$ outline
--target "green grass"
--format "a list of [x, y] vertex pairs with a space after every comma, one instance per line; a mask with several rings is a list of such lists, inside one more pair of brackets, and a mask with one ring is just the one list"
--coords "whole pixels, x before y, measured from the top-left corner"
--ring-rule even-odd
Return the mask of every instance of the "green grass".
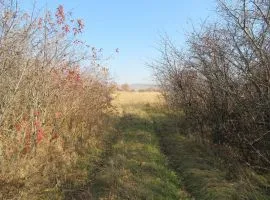
[[147, 99], [142, 100], [132, 92], [133, 97], [137, 97], [130, 103], [130, 97], [114, 102], [119, 106], [116, 113], [112, 116], [115, 128], [108, 134], [108, 138], [101, 157], [95, 167], [90, 167], [88, 184], [71, 192], [66, 195], [67, 199], [94, 199], [105, 200], [128, 199], [135, 200], [139, 199], [152, 200], [196, 199], [201, 200], [265, 200], [270, 199], [270, 177], [265, 174], [260, 175], [249, 169], [241, 166], [235, 170], [233, 175], [225, 159], [220, 156], [210, 144], [200, 142], [193, 136], [186, 134], [187, 125], [183, 121], [183, 112], [171, 112], [157, 105], [153, 98], [151, 98], [151, 103], [147, 103]]
[[155, 130], [160, 139], [161, 149], [167, 157], [171, 166], [175, 171], [185, 186], [186, 190], [196, 199], [205, 200], [215, 199], [220, 200], [234, 199], [236, 200], [241, 199], [262, 200], [270, 199], [269, 189], [270, 187], [269, 180], [265, 176], [261, 176], [250, 170], [243, 167], [239, 167], [241, 172], [235, 177], [231, 179], [228, 168], [230, 167], [223, 162], [222, 158], [218, 157], [214, 150], [210, 146], [209, 144], [203, 144], [197, 141], [193, 136], [189, 136], [183, 133], [185, 130], [180, 128], [186, 125], [179, 123], [176, 127], [176, 117], [178, 124], [181, 117], [181, 113], [177, 115], [164, 112], [158, 109], [146, 108], [147, 112], [151, 114], [153, 121], [155, 121]]
[[66, 192], [66, 199], [88, 199], [111, 200], [121, 200], [125, 199], [136, 200], [140, 199], [147, 200], [166, 200], [190, 199], [189, 195], [184, 191], [178, 177], [174, 171], [169, 168], [166, 158], [161, 152], [159, 144], [159, 139], [155, 133], [153, 124], [149, 114], [143, 109], [150, 106], [139, 102], [135, 104], [120, 104], [119, 112], [112, 116], [114, 123], [114, 128], [109, 135], [106, 146], [102, 154], [102, 158], [89, 173], [89, 179], [88, 184], [78, 187], [74, 190]]
[[179, 180], [174, 172], [168, 168], [166, 159], [160, 151], [158, 139], [154, 133], [152, 122], [149, 119], [140, 109], [133, 106], [130, 110], [126, 108], [117, 125], [117, 141], [112, 145], [111, 154], [101, 172], [96, 176], [96, 180], [92, 187], [95, 199], [167, 199], [189, 199], [187, 194], [180, 189]]

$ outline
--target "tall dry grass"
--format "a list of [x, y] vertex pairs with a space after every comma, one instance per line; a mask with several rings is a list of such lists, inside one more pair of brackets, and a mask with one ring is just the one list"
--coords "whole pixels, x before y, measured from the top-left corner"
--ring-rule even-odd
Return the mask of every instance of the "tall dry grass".
[[[46, 11], [41, 15], [36, 14], [35, 10], [31, 13], [26, 13], [20, 10], [17, 1], [5, 0], [0, 2], [0, 124], [0, 199], [39, 199], [43, 198], [58, 199], [62, 197], [61, 189], [67, 184], [78, 184], [87, 178], [88, 162], [96, 157], [101, 141], [101, 134], [105, 125], [105, 118], [111, 107], [111, 99], [110, 95], [112, 88], [108, 80], [108, 74], [105, 68], [100, 67], [98, 63], [99, 56], [95, 48], [92, 48], [90, 53], [86, 51], [88, 47], [76, 37], [83, 31], [84, 25], [81, 19], [74, 19], [64, 10], [63, 6], [59, 6], [55, 12]], [[87, 61], [90, 63], [86, 69], [82, 67]], [[84, 160], [85, 166], [78, 165]]]

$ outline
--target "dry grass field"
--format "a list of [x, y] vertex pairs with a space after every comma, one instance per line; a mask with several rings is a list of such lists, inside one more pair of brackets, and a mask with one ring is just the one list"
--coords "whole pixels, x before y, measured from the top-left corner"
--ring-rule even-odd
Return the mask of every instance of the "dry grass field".
[[162, 98], [160, 93], [158, 92], [128, 92], [123, 91], [119, 92], [116, 92], [114, 95], [114, 104], [117, 105], [128, 105], [141, 104], [145, 104], [150, 103], [148, 104], [158, 103], [162, 101]]
[[113, 96], [113, 100], [112, 104], [114, 105], [116, 110], [118, 114], [129, 113], [136, 113], [142, 115], [143, 115], [142, 110], [143, 109], [138, 109], [139, 107], [141, 108], [145, 106], [150, 106], [159, 105], [163, 103], [164, 102], [161, 93], [157, 92], [135, 92], [117, 91]]

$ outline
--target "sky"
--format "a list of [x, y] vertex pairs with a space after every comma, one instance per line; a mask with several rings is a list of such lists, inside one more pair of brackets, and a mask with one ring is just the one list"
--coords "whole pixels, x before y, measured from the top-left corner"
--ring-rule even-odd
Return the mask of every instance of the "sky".
[[[107, 66], [110, 70], [113, 80], [120, 84], [127, 83], [132, 84], [137, 83], [152, 84], [154, 81], [151, 75], [151, 70], [146, 64], [157, 58], [159, 54], [157, 49], [159, 46], [160, 36], [166, 33], [179, 46], [185, 46], [186, 33], [197, 27], [206, 19], [210, 19], [214, 17], [216, 4], [215, 0], [36, 0], [38, 7], [46, 7], [51, 10], [54, 11], [58, 5], [63, 5], [66, 11], [72, 11], [74, 17], [83, 19], [85, 26], [84, 32], [81, 37], [85, 41], [90, 45], [103, 49], [105, 57], [114, 54], [106, 63]], [[21, 4], [26, 7], [30, 7], [34, 0], [21, 0]], [[115, 54], [115, 48], [119, 48], [119, 53]]]

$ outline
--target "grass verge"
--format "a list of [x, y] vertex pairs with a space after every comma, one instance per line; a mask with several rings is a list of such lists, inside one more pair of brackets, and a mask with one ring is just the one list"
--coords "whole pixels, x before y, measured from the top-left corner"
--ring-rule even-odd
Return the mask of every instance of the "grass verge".
[[177, 127], [184, 127], [184, 124], [177, 125], [179, 122], [179, 115], [176, 121], [176, 115], [171, 115], [171, 113], [166, 113], [157, 109], [149, 108], [146, 109], [151, 115], [155, 125], [155, 130], [160, 140], [160, 145], [162, 150], [167, 157], [170, 165], [175, 171], [185, 186], [185, 188], [195, 199], [206, 200], [214, 199], [221, 200], [229, 200], [227, 199], [238, 200], [242, 199], [263, 200], [270, 199], [269, 188], [270, 188], [269, 179], [266, 175], [263, 176], [241, 166], [238, 168], [239, 174], [232, 178], [229, 169], [231, 166], [225, 163], [223, 158], [219, 157], [213, 148], [208, 144], [199, 142], [192, 136], [184, 135], [184, 130]]

